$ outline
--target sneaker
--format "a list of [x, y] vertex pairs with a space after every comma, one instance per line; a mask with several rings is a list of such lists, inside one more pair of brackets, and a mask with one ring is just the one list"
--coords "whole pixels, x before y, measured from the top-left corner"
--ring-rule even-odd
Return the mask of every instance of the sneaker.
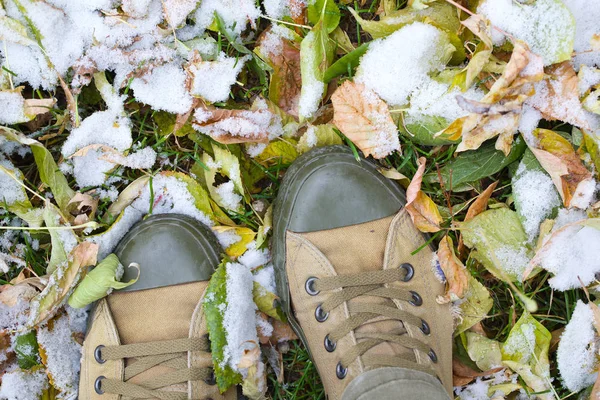
[[[97, 303], [91, 316], [84, 344], [79, 390], [79, 400], [97, 399], [101, 400], [126, 398], [141, 399], [153, 398], [174, 400], [203, 399], [236, 399], [236, 392], [232, 389], [221, 396], [214, 379], [210, 346], [202, 304], [203, 297], [212, 273], [220, 261], [220, 245], [210, 229], [188, 217], [180, 215], [158, 215], [150, 217], [134, 226], [119, 244], [115, 252], [124, 266], [134, 262], [140, 265], [140, 278], [134, 285], [109, 295]], [[137, 273], [130, 268], [125, 272], [124, 281], [131, 279]]]
[[[316, 149], [298, 158], [286, 173], [275, 205], [273, 251], [279, 294], [292, 326], [309, 351], [322, 379], [329, 400], [363, 398], [392, 399], [404, 394], [406, 389], [419, 398], [434, 399], [447, 399], [452, 390], [452, 342], [453, 322], [449, 305], [439, 305], [434, 299], [444, 293], [444, 286], [437, 277], [432, 267], [433, 253], [403, 207], [406, 201], [404, 191], [377, 171], [377, 167], [364, 159], [357, 161], [347, 147], [332, 146]], [[420, 381], [422, 385], [406, 385], [407, 381]], [[428, 393], [430, 387], [438, 389]]]

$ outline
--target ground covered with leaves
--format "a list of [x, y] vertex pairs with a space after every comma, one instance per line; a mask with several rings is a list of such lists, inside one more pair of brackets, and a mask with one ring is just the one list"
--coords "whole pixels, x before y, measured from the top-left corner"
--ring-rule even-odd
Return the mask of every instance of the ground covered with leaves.
[[435, 301], [451, 304], [455, 316], [453, 374], [458, 399], [538, 398], [543, 399], [583, 398], [600, 396], [599, 369], [600, 310], [597, 299], [600, 264], [600, 206], [597, 181], [600, 164], [600, 0], [263, 0], [0, 0], [0, 399], [69, 399], [77, 397], [80, 350], [91, 302], [136, 281], [120, 282], [124, 269], [111, 253], [126, 231], [150, 214], [183, 213], [212, 228], [226, 252], [211, 281], [205, 301], [217, 381], [221, 390], [240, 383], [249, 398], [308, 399], [325, 397], [316, 369], [279, 310], [269, 250], [273, 202], [287, 167], [300, 155], [315, 147], [340, 144], [379, 163], [381, 173], [407, 189], [407, 212], [437, 250], [431, 266], [442, 272], [447, 292]]

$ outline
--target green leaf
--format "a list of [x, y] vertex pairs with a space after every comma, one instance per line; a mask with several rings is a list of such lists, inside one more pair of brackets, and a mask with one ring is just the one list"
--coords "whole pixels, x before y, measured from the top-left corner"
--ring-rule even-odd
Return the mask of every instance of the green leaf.
[[[162, 136], [166, 136], [172, 133], [174, 129], [177, 117], [176, 115], [163, 111], [157, 111], [153, 113], [153, 119], [156, 124], [158, 129], [158, 133]], [[191, 133], [195, 132], [190, 123], [186, 123], [185, 125], [175, 132], [174, 132], [176, 136], [181, 137], [186, 136]]]
[[19, 368], [26, 370], [30, 369], [35, 366], [40, 364], [41, 360], [39, 354], [39, 346], [37, 340], [35, 331], [32, 331], [26, 334], [17, 336], [14, 340], [14, 350], [16, 355]]
[[354, 9], [348, 8], [364, 31], [368, 32], [375, 39], [387, 36], [404, 26], [414, 22], [424, 22], [429, 23], [450, 33], [456, 34], [460, 28], [460, 21], [454, 7], [444, 1], [432, 3], [428, 8], [420, 10], [416, 10], [409, 8], [398, 10], [383, 17], [378, 21], [372, 21], [363, 19]]
[[483, 335], [475, 332], [465, 332], [467, 344], [466, 348], [470, 358], [474, 361], [479, 369], [483, 371], [487, 371], [501, 366], [502, 356], [499, 342], [495, 340], [490, 339]]
[[[449, 185], [450, 177], [454, 188], [466, 183], [474, 182], [492, 175], [500, 171], [513, 162], [520, 158], [527, 147], [524, 140], [519, 136], [512, 145], [512, 149], [508, 156], [505, 156], [503, 152], [496, 150], [493, 143], [487, 143], [483, 145], [475, 151], [463, 152], [440, 169], [440, 173], [444, 182]], [[436, 171], [424, 175], [423, 181], [427, 183], [439, 183], [439, 178]]]
[[78, 284], [68, 301], [69, 305], [74, 308], [82, 308], [108, 295], [114, 289], [122, 289], [132, 285], [138, 280], [140, 270], [134, 263], [128, 267], [138, 268], [138, 276], [128, 282], [119, 282], [124, 272], [124, 268], [115, 254], [110, 254], [86, 275], [82, 281]]
[[468, 289], [463, 302], [461, 302], [459, 306], [461, 319], [459, 324], [455, 331], [454, 336], [458, 335], [470, 328], [477, 323], [485, 318], [493, 305], [493, 301], [490, 296], [488, 289], [484, 286], [475, 278], [468, 274]]
[[331, 33], [339, 25], [341, 14], [339, 9], [334, 0], [308, 0], [307, 12], [308, 20], [312, 25], [317, 25], [322, 18], [324, 24], [327, 30], [327, 33]]
[[[244, 190], [241, 179], [241, 175], [239, 161], [230, 151], [213, 144], [212, 148], [214, 155], [214, 159], [207, 153], [203, 153], [202, 158], [203, 163], [208, 167], [208, 170], [204, 170], [204, 176], [210, 197], [220, 206], [226, 209], [230, 209], [230, 207], [221, 197], [214, 185], [217, 173], [227, 176], [233, 183], [236, 192], [242, 196], [245, 196]], [[240, 211], [234, 209], [230, 211]]]
[[449, 140], [442, 135], [434, 136], [448, 127], [452, 123], [443, 117], [426, 115], [419, 115], [417, 119], [407, 115], [399, 125], [399, 132], [408, 138], [413, 142], [421, 145], [434, 146], [456, 143], [460, 140]]
[[3, 15], [0, 19], [0, 42], [4, 42], [13, 43], [19, 44], [23, 46], [33, 47], [37, 47], [38, 43], [34, 40], [29, 37], [26, 27], [17, 20]]
[[242, 382], [242, 376], [225, 363], [223, 349], [227, 346], [226, 334], [223, 325], [223, 315], [224, 305], [226, 305], [226, 268], [224, 262], [216, 269], [211, 278], [205, 293], [203, 304], [207, 327], [211, 344], [211, 350], [216, 380], [221, 393], [225, 392], [228, 388]]
[[364, 43], [358, 47], [342, 57], [333, 63], [325, 72], [323, 76], [323, 81], [328, 84], [332, 79], [338, 76], [355, 70], [359, 63], [362, 56], [368, 49], [370, 43]]
[[[68, 261], [68, 252], [73, 249], [69, 247], [69, 251], [65, 250], [64, 240], [68, 238], [68, 241], [72, 244], [77, 244], [77, 237], [72, 230], [64, 230], [60, 232], [58, 230], [50, 229], [49, 232], [51, 239], [51, 254], [47, 269], [47, 274], [52, 274], [58, 266], [63, 265]], [[43, 212], [43, 216], [46, 227], [57, 227], [64, 226], [59, 223], [62, 217], [59, 210], [49, 202], [47, 204]]]
[[300, 64], [302, 83], [299, 110], [299, 115], [301, 122], [312, 117], [315, 113], [324, 94], [326, 89], [326, 85], [324, 81], [324, 74], [332, 62], [335, 48], [335, 43], [329, 39], [328, 34], [321, 19], [307, 34], [301, 42], [300, 51]]
[[253, 284], [253, 301], [257, 306], [260, 311], [271, 317], [281, 321], [285, 322], [286, 320], [284, 313], [279, 304], [279, 297], [273, 293], [267, 290], [261, 285], [255, 281]]
[[268, 166], [272, 165], [281, 164], [287, 165], [292, 163], [298, 156], [295, 144], [292, 139], [288, 139], [284, 140], [277, 140], [269, 143], [265, 150], [255, 159], [259, 162]]
[[[549, 390], [552, 386], [549, 381], [550, 377], [550, 373], [548, 353], [552, 336], [550, 332], [530, 314], [526, 310], [511, 330], [508, 337], [502, 347], [502, 363], [518, 374], [534, 392], [544, 392]], [[553, 399], [553, 395], [549, 394], [541, 398]]]
[[517, 213], [507, 208], [499, 208], [485, 211], [468, 221], [461, 223], [459, 227], [465, 244], [470, 248], [476, 250], [471, 255], [484, 265], [487, 270], [503, 281], [521, 281], [524, 272], [532, 256], [532, 252], [527, 246], [527, 236], [522, 226]]
[[0, 203], [9, 211], [15, 214], [25, 221], [31, 226], [40, 226], [42, 222], [41, 214], [39, 210], [34, 209], [27, 195], [23, 181], [24, 177], [20, 170], [13, 165], [9, 160], [0, 155], [0, 179], [2, 182], [2, 186], [11, 192], [19, 193], [15, 201], [8, 203], [6, 198], [0, 192]]
[[188, 175], [184, 173], [180, 172], [162, 172], [166, 176], [173, 176], [182, 181], [186, 183], [188, 190], [194, 199], [194, 204], [199, 211], [203, 212], [207, 216], [213, 220], [214, 215], [211, 207], [209, 199], [209, 195], [205, 189], [195, 180]]
[[297, 147], [299, 153], [301, 154], [306, 152], [313, 148], [326, 146], [343, 144], [341, 137], [336, 133], [334, 124], [324, 124], [323, 125], [309, 126], [307, 130], [299, 140]]

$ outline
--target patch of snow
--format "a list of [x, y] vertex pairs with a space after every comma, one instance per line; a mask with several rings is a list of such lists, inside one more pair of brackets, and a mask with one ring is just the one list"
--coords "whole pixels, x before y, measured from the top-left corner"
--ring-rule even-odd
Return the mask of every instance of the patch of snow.
[[[556, 55], [569, 51], [572, 41], [575, 37], [575, 33], [572, 27], [573, 19], [571, 14], [561, 1], [551, 0], [537, 0], [531, 3], [527, 3], [510, 0], [488, 0], [480, 2], [476, 12], [488, 18], [493, 25], [503, 30], [528, 44], [532, 52], [543, 57], [545, 66], [557, 62]], [[496, 33], [493, 34], [494, 44], [500, 45], [504, 42], [505, 37]], [[567, 36], [567, 40], [561, 39]]]
[[539, 233], [539, 228], [541, 223], [550, 216], [552, 210], [561, 205], [561, 199], [549, 175], [542, 171], [532, 170], [527, 170], [525, 164], [521, 163], [518, 168], [512, 182], [513, 194], [518, 205], [518, 211], [522, 219], [523, 227], [531, 244]]
[[277, 292], [275, 281], [275, 276], [273, 264], [269, 264], [262, 268], [257, 271], [254, 275], [254, 281], [260, 284], [264, 289], [268, 291], [276, 294]]
[[44, 370], [40, 369], [34, 372], [28, 371], [23, 371], [17, 370], [3, 374], [2, 383], [0, 386], [0, 399], [13, 400], [32, 400], [41, 398], [43, 391], [49, 387], [48, 380]]
[[234, 191], [234, 182], [230, 180], [217, 186], [215, 191], [221, 199], [221, 201], [224, 207], [231, 210], [236, 210], [240, 208], [242, 197]]
[[575, 207], [583, 210], [587, 209], [595, 198], [596, 188], [596, 182], [593, 178], [589, 178], [579, 183], [573, 196], [570, 203], [570, 207]]
[[194, 96], [200, 96], [213, 103], [226, 101], [229, 97], [232, 85], [236, 83], [236, 79], [246, 62], [250, 60], [252, 56], [248, 55], [239, 58], [229, 57], [222, 52], [216, 61], [204, 61], [194, 64], [189, 68], [194, 77], [191, 92]]
[[[0, 170], [0, 200], [4, 203], [11, 205], [17, 202], [22, 202], [28, 199], [22, 186], [9, 175], [2, 170]], [[22, 173], [11, 162], [0, 155], [0, 165], [15, 176], [18, 180], [22, 181], [24, 177]]]
[[597, 338], [593, 323], [594, 319], [593, 312], [590, 306], [578, 300], [570, 320], [566, 326], [561, 336], [557, 351], [557, 358], [558, 368], [562, 379], [566, 387], [573, 392], [577, 392], [585, 388], [594, 384], [598, 374], [597, 370], [598, 364], [597, 355]]
[[578, 83], [579, 95], [583, 96], [593, 87], [600, 85], [600, 69], [596, 69], [592, 68], [582, 65], [579, 71], [578, 76]]
[[248, 244], [247, 249], [243, 254], [237, 261], [245, 266], [251, 270], [253, 270], [268, 263], [270, 259], [269, 249], [256, 249], [256, 242], [254, 241]]
[[384, 39], [378, 39], [371, 42], [368, 50], [362, 57], [356, 75], [356, 80], [376, 92], [380, 97], [391, 105], [404, 105], [410, 93], [429, 80], [428, 73], [442, 69], [445, 65], [447, 55], [446, 48], [449, 39], [442, 31], [428, 24], [415, 22], [400, 29]]
[[186, 89], [186, 75], [182, 68], [175, 64], [171, 63], [154, 68], [151, 72], [141, 77], [133, 79], [130, 86], [133, 89], [136, 99], [143, 103], [150, 105], [154, 110], [163, 110], [171, 113], [180, 114], [186, 113], [192, 106], [192, 98]]
[[533, 135], [533, 131], [538, 127], [538, 125], [542, 118], [541, 112], [531, 106], [524, 103], [520, 118], [518, 129], [525, 139], [527, 143], [533, 146], [537, 145], [538, 139]]
[[576, 31], [574, 47], [574, 52], [578, 53], [573, 59], [574, 65], [577, 69], [583, 64], [591, 67], [595, 65], [600, 67], [600, 51], [592, 51], [591, 41], [593, 34], [600, 34], [600, 27], [598, 23], [600, 19], [600, 0], [563, 0], [563, 3], [568, 7], [575, 19], [576, 23]]
[[197, 26], [203, 30], [208, 28], [213, 22], [215, 13], [219, 14], [225, 23], [226, 27], [233, 30], [238, 35], [245, 30], [248, 23], [254, 26], [256, 19], [260, 16], [260, 12], [256, 6], [255, 0], [203, 0], [200, 4], [194, 15]]
[[3, 104], [0, 108], [0, 124], [14, 124], [24, 122], [29, 120], [24, 113], [25, 102], [23, 97], [18, 91], [0, 91], [0, 104]]

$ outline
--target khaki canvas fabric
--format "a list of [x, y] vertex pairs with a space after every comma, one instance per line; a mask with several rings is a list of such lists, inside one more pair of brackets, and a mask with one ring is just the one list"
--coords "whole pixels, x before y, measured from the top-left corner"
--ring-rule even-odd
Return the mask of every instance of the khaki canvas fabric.
[[[451, 372], [451, 339], [453, 322], [448, 305], [438, 305], [434, 299], [444, 291], [444, 286], [435, 276], [431, 266], [433, 252], [427, 247], [414, 255], [409, 254], [425, 243], [422, 235], [414, 227], [407, 213], [402, 209], [397, 215], [379, 220], [351, 226], [316, 232], [302, 233], [286, 232], [286, 268], [293, 311], [305, 335], [310, 350], [324, 384], [328, 397], [335, 400], [340, 399], [347, 385], [368, 369], [359, 356], [349, 367], [345, 379], [338, 379], [335, 372], [337, 363], [343, 354], [358, 343], [355, 334], [362, 331], [376, 331], [394, 334], [405, 333], [426, 343], [435, 351], [439, 359], [437, 364], [432, 364], [427, 354], [387, 342], [375, 346], [365, 354], [377, 354], [409, 356], [421, 364], [432, 366], [442, 380], [448, 393], [452, 391]], [[423, 306], [416, 307], [402, 301], [394, 301], [392, 305], [412, 313], [428, 322], [431, 328], [431, 336], [426, 336], [415, 326], [404, 326], [399, 321], [385, 320], [376, 320], [362, 326], [338, 341], [336, 351], [329, 353], [324, 348], [324, 337], [349, 316], [347, 302], [331, 311], [327, 320], [323, 322], [315, 321], [315, 308], [327, 298], [327, 292], [312, 296], [305, 291], [305, 282], [310, 277], [325, 277], [400, 267], [401, 263], [411, 263], [415, 270], [415, 277], [409, 282], [396, 282], [388, 285], [416, 291], [423, 299]], [[391, 300], [363, 296], [352, 301], [391, 305]]]
[[[124, 367], [128, 365], [123, 360], [109, 361], [102, 365], [95, 361], [93, 353], [97, 345], [129, 344], [168, 340], [190, 337], [201, 337], [207, 333], [202, 306], [202, 301], [208, 282], [202, 281], [184, 284], [130, 292], [116, 292], [101, 300], [94, 312], [89, 330], [84, 343], [84, 353], [80, 383], [80, 400], [117, 400], [120, 396], [107, 394], [97, 395], [93, 388], [93, 383], [98, 376], [115, 379], [122, 379]], [[216, 385], [208, 385], [202, 381], [178, 384], [162, 389], [188, 393], [189, 399], [235, 399], [235, 390], [231, 390], [221, 397]], [[169, 367], [158, 365], [132, 378], [130, 382], [139, 384], [172, 371]], [[188, 352], [188, 366], [208, 367], [212, 365], [210, 354], [198, 352]], [[127, 363], [136, 362], [127, 359]], [[111, 367], [107, 374], [107, 365]]]

